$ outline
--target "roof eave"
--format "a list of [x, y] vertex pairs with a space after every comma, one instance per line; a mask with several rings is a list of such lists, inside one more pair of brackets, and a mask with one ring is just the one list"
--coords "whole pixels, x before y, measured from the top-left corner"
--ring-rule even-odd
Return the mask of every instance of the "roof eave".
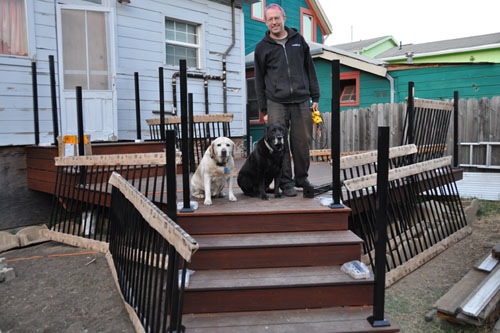
[[[472, 51], [477, 51], [498, 48], [500, 48], [500, 44], [490, 44], [488, 45], [484, 45], [473, 47], [462, 48], [454, 49], [443, 50], [431, 52], [421, 53], [416, 53], [411, 57], [414, 59], [424, 57], [444, 55], [449, 54], [456, 53], [460, 53]], [[407, 58], [405, 55], [396, 55], [398, 56], [377, 58], [384, 61], [403, 60]]]
[[340, 64], [358, 69], [378, 76], [385, 77], [387, 73], [387, 69], [381, 65], [377, 65], [373, 64], [357, 59], [340, 54], [332, 52], [325, 50], [324, 52], [313, 55], [312, 54], [313, 58], [319, 58], [331, 61], [335, 60], [339, 60]]
[[318, 19], [320, 24], [325, 30], [324, 32], [325, 36], [330, 35], [333, 31], [332, 27], [324, 10], [319, 2], [315, 0], [309, 0], [310, 5], [315, 13]]

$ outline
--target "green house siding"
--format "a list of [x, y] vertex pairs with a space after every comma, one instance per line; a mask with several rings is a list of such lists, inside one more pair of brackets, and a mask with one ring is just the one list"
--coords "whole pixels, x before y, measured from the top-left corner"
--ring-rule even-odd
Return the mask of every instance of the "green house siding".
[[[250, 4], [245, 3], [243, 6], [245, 25], [245, 54], [248, 54], [254, 51], [256, 44], [261, 40], [268, 29], [264, 22], [255, 20], [251, 18], [251, 9]], [[276, 3], [283, 7], [287, 15], [286, 21], [285, 25], [296, 29], [300, 32], [300, 8], [306, 8], [310, 9], [306, 1], [294, 0], [288, 0], [286, 1], [266, 1], [266, 5]], [[317, 42], [322, 43], [323, 39], [322, 32], [318, 24], [316, 25]]]
[[452, 99], [454, 91], [458, 91], [460, 98], [476, 98], [500, 96], [500, 64], [472, 64], [470, 65], [442, 65], [439, 67], [432, 67], [398, 70], [391, 70], [388, 74], [394, 78], [395, 86], [395, 102], [404, 102], [407, 96], [408, 86], [408, 82], [413, 81], [415, 84], [415, 96], [419, 98], [440, 99]]
[[[360, 105], [355, 107], [341, 107], [341, 111], [354, 108], [361, 108], [368, 107], [375, 103], [390, 103], [390, 82], [385, 78], [364, 72], [360, 72], [359, 85], [360, 83]], [[322, 112], [331, 112], [332, 81], [331, 76], [332, 66], [331, 62], [321, 59], [315, 59], [315, 64], [321, 91], [319, 106]], [[360, 71], [350, 67], [341, 65], [341, 72]]]

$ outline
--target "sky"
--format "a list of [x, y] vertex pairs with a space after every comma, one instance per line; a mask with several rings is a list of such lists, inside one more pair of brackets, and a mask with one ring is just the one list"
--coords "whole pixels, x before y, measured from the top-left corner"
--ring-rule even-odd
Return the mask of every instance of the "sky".
[[475, 0], [471, 2], [461, 2], [454, 0], [426, 0], [412, 1], [380, 0], [318, 0], [332, 25], [332, 33], [325, 42], [326, 45], [335, 45], [385, 36], [393, 36], [398, 43], [407, 44], [415, 44], [494, 33], [500, 33], [500, 0]]

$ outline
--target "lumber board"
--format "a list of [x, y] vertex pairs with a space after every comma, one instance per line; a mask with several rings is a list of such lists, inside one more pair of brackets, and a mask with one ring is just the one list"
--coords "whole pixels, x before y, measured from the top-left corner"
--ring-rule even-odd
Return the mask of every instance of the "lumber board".
[[472, 269], [458, 282], [445, 294], [435, 303], [434, 307], [438, 312], [447, 315], [455, 316], [458, 312], [461, 305], [464, 301], [477, 286], [484, 280], [488, 273]]
[[470, 316], [478, 317], [479, 315], [492, 299], [495, 295], [500, 289], [500, 268], [497, 268], [486, 277], [478, 286], [476, 290], [471, 294], [469, 296], [460, 308], [463, 313]]
[[199, 244], [188, 234], [155, 205], [151, 202], [141, 193], [129, 183], [120, 175], [118, 173], [114, 172], [110, 178], [109, 183], [118, 188], [140, 213], [150, 226], [163, 236], [167, 241], [175, 247], [177, 251], [185, 260], [189, 262], [194, 254], [199, 249]]
[[[232, 114], [210, 114], [206, 115], [193, 115], [193, 123], [203, 123], [222, 122], [226, 122], [228, 123], [233, 121], [234, 115]], [[169, 116], [164, 118], [165, 124], [181, 124], [181, 116]], [[146, 119], [146, 121], [149, 126], [156, 125], [160, 125], [160, 118], [152, 118], [150, 119]]]
[[[452, 156], [448, 156], [440, 158], [427, 161], [421, 162], [406, 166], [394, 169], [389, 170], [389, 182], [397, 179], [402, 179], [410, 176], [429, 171], [441, 168], [451, 164]], [[369, 175], [359, 177], [347, 180], [344, 181], [344, 185], [349, 191], [354, 192], [354, 191], [375, 186], [377, 181], [377, 172]]]

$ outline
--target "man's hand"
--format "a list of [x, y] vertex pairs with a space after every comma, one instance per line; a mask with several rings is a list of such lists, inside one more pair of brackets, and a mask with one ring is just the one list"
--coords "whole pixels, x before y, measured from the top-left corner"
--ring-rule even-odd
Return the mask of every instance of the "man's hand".
[[318, 102], [313, 102], [311, 108], [311, 109], [314, 113], [314, 111], [319, 111], [319, 107]]

